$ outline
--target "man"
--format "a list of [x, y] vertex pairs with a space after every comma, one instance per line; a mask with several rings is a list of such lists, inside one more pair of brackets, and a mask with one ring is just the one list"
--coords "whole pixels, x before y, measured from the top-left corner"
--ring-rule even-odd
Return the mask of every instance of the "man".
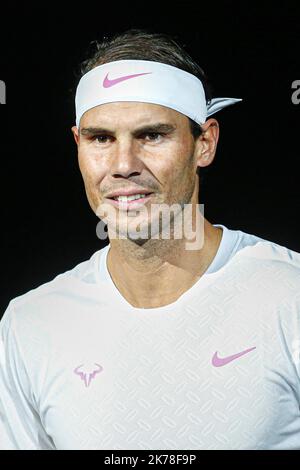
[[165, 35], [130, 30], [98, 45], [96, 55], [87, 62], [76, 92], [76, 124], [72, 130], [78, 149], [79, 164], [91, 208], [107, 225], [110, 243], [90, 258], [45, 284], [11, 300], [1, 321], [0, 422], [2, 448], [25, 449], [300, 449], [300, 377], [299, 356], [300, 334], [300, 255], [280, 245], [220, 224], [212, 224], [204, 218], [197, 204], [201, 169], [211, 164], [215, 156], [219, 133], [218, 121], [207, 116], [240, 100], [228, 98], [211, 99], [204, 73], [178, 44]]

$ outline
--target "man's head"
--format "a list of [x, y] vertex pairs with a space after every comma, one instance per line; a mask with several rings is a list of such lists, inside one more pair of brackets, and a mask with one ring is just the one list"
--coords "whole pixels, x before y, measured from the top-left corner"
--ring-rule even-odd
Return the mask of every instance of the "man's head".
[[[90, 205], [95, 212], [111, 193], [124, 189], [139, 188], [153, 193], [149, 198], [149, 204], [176, 204], [198, 203], [199, 181], [199, 168], [204, 168], [212, 162], [215, 155], [219, 133], [218, 122], [214, 119], [209, 119], [201, 126], [185, 115], [168, 107], [150, 103], [117, 101], [102, 104], [86, 111], [81, 117], [79, 130], [75, 125], [72, 129], [78, 148], [79, 163]], [[83, 63], [82, 71], [83, 75], [100, 65], [125, 59], [146, 60], [168, 64], [191, 73], [201, 80], [207, 101], [211, 100], [210, 89], [204, 72], [176, 42], [169, 36], [137, 30], [131, 30], [96, 45], [97, 50], [93, 57]], [[157, 124], [165, 124], [158, 128]]]

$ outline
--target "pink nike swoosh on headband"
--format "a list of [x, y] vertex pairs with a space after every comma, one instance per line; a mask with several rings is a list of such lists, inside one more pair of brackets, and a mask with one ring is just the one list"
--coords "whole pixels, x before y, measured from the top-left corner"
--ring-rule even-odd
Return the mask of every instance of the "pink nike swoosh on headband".
[[106, 76], [103, 81], [103, 86], [104, 88], [108, 88], [117, 84], [123, 81], [128, 80], [135, 77], [148, 74], [150, 74], [153, 72], [150, 72], [146, 73], [142, 73], [125, 76], [120, 77], [115, 79], [110, 80], [108, 77], [108, 73]]
[[218, 351], [216, 351], [212, 359], [212, 365], [216, 367], [220, 367], [225, 365], [238, 358], [246, 354], [255, 349], [256, 349], [256, 347], [252, 347], [239, 353], [222, 358], [218, 357]]

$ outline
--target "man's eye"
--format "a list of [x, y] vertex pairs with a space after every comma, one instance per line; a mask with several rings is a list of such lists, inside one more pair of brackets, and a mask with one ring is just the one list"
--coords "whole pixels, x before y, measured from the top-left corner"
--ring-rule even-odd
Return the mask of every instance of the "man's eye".
[[158, 136], [162, 137], [164, 135], [161, 133], [155, 132], [153, 132], [144, 134], [146, 136], [150, 136], [155, 138], [150, 138], [150, 140], [158, 140], [157, 137]]
[[98, 141], [100, 143], [104, 143], [106, 142], [105, 138], [106, 139], [109, 137], [106, 135], [96, 135], [95, 137], [94, 135], [94, 140]]

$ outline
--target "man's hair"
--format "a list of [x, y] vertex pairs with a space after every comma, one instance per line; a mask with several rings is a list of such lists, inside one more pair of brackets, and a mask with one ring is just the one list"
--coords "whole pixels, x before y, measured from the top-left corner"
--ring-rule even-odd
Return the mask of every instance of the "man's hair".
[[[110, 38], [103, 36], [103, 41], [92, 41], [89, 46], [94, 49], [89, 58], [85, 59], [80, 65], [80, 74], [83, 75], [97, 66], [110, 62], [120, 60], [146, 60], [159, 62], [174, 66], [195, 75], [202, 83], [204, 90], [207, 104], [212, 99], [212, 87], [208, 80], [207, 76], [202, 69], [191, 57], [184, 48], [184, 45], [180, 45], [176, 37], [161, 33], [152, 32], [147, 29], [139, 29], [133, 28], [121, 33], [114, 34]], [[202, 129], [200, 125], [190, 118], [189, 119], [192, 136], [196, 139], [202, 134]], [[200, 182], [204, 176], [202, 173]], [[202, 168], [201, 173], [204, 169], [208, 168]]]

